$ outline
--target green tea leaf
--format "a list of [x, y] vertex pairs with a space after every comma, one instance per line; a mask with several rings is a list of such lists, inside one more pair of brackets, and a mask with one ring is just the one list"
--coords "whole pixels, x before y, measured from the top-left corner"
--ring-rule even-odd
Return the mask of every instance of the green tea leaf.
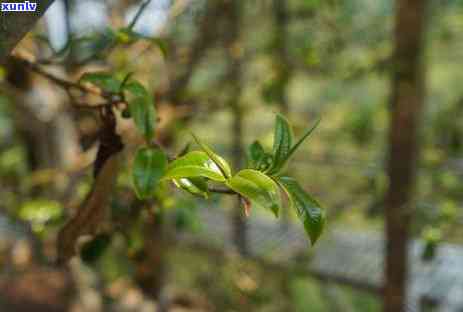
[[191, 177], [193, 178], [188, 178], [174, 179], [173, 181], [177, 187], [178, 187], [194, 195], [199, 195], [205, 197], [206, 199], [209, 195], [208, 187], [207, 182], [204, 178], [196, 177]]
[[259, 165], [262, 161], [266, 154], [264, 149], [261, 144], [257, 141], [256, 141], [250, 145], [247, 150], [247, 166], [250, 168], [254, 169], [259, 170]]
[[278, 173], [284, 166], [289, 157], [292, 145], [293, 136], [290, 124], [282, 115], [278, 114], [276, 117], [274, 137], [273, 148], [273, 162], [271, 167], [269, 171], [270, 174]]
[[[179, 157], [170, 163], [169, 168], [170, 169], [178, 167], [188, 166], [190, 166], [188, 165], [209, 167], [208, 164], [210, 163], [210, 159], [208, 155], [204, 152], [200, 151], [194, 151], [186, 153], [184, 156]], [[220, 170], [216, 169], [216, 171], [220, 173]]]
[[88, 82], [100, 88], [104, 91], [108, 92], [115, 93], [119, 92], [121, 84], [121, 81], [113, 76], [112, 74], [104, 72], [96, 72], [92, 73], [86, 73], [80, 78], [79, 83], [84, 83]]
[[224, 182], [226, 180], [220, 172], [218, 173], [212, 169], [204, 167], [198, 166], [184, 166], [182, 167], [178, 167], [171, 170], [163, 177], [166, 179], [175, 179], [195, 177], [204, 177], [216, 181], [220, 182]]
[[134, 80], [130, 80], [125, 82], [122, 86], [122, 90], [128, 93], [131, 97], [129, 100], [129, 106], [130, 114], [133, 118], [136, 125], [140, 132], [144, 135], [145, 139], [149, 142], [153, 138], [154, 134], [154, 130], [156, 121], [156, 111], [153, 104], [153, 99], [150, 95], [146, 88], [139, 82]]
[[118, 29], [115, 33], [115, 36], [118, 44], [131, 44], [137, 40], [138, 39], [135, 33], [134, 33], [128, 29], [124, 28], [120, 28], [122, 29]]
[[135, 157], [133, 168], [133, 179], [136, 193], [139, 198], [143, 199], [151, 197], [162, 176], [165, 174], [168, 161], [166, 156], [160, 149], [144, 147], [138, 150]]
[[297, 215], [303, 224], [306, 232], [311, 240], [312, 245], [316, 243], [322, 232], [326, 221], [326, 217], [324, 209], [321, 208], [320, 204], [307, 193], [302, 188], [296, 180], [290, 177], [280, 177], [278, 180], [280, 184], [287, 194], [291, 205], [296, 211]]
[[170, 164], [166, 173], [162, 179], [176, 179], [174, 180], [185, 178], [204, 177], [215, 181], [222, 182], [226, 180], [224, 176], [221, 171], [215, 163], [210, 159], [209, 155], [204, 152], [198, 151], [193, 151], [177, 159]]
[[221, 157], [212, 151], [213, 150], [203, 143], [193, 134], [193, 137], [196, 142], [201, 148], [209, 157], [218, 167], [222, 173], [225, 178], [227, 179], [231, 178], [232, 174], [231, 173], [231, 169], [228, 163]]
[[129, 79], [129, 81], [123, 85], [123, 90], [128, 92], [135, 97], [149, 97], [149, 94], [145, 87], [140, 83], [138, 81], [132, 80]]
[[258, 170], [264, 172], [270, 168], [272, 166], [273, 162], [273, 156], [269, 153], [265, 153], [264, 157], [262, 158], [258, 164]]
[[244, 169], [238, 173], [226, 182], [227, 186], [247, 199], [253, 204], [259, 206], [269, 209], [278, 217], [279, 209], [281, 205], [281, 198], [278, 186], [271, 178], [259, 171], [251, 169]]
[[308, 130], [291, 149], [288, 154], [287, 159], [289, 159], [292, 155], [298, 148], [311, 134], [318, 126], [321, 120], [322, 119], [318, 119], [313, 127]]
[[137, 128], [145, 138], [147, 142], [151, 141], [154, 135], [154, 130], [156, 122], [156, 113], [151, 96], [138, 96], [129, 102], [129, 107], [130, 113], [134, 121]]

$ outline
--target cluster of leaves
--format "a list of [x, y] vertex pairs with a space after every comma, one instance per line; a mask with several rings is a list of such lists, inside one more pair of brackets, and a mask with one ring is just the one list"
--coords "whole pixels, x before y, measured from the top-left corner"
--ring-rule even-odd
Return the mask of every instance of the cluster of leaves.
[[[247, 213], [252, 206], [262, 207], [269, 210], [278, 218], [282, 205], [282, 194], [286, 195], [290, 208], [295, 209], [313, 245], [322, 233], [325, 222], [325, 213], [318, 202], [307, 193], [294, 178], [283, 175], [284, 170], [290, 158], [306, 138], [312, 133], [318, 123], [295, 142], [290, 124], [283, 116], [277, 114], [273, 147], [272, 152], [267, 152], [259, 142], [254, 142], [248, 149], [247, 167], [233, 172], [227, 161], [193, 135], [200, 150], [192, 151], [187, 150], [174, 159], [170, 159], [165, 151], [153, 142], [157, 119], [153, 95], [139, 82], [133, 79], [131, 74], [120, 77], [111, 73], [103, 72], [83, 74], [77, 85], [86, 89], [86, 84], [90, 84], [100, 89], [102, 97], [107, 100], [100, 111], [104, 116], [106, 108], [120, 110], [123, 118], [131, 118], [145, 140], [145, 144], [137, 149], [134, 159], [132, 171], [133, 185], [138, 198], [143, 200], [155, 197], [156, 191], [170, 181], [179, 188], [196, 196], [207, 198], [211, 192], [230, 194], [241, 198]], [[165, 45], [158, 39], [146, 38], [132, 31], [137, 19], [149, 1], [147, 1], [140, 9], [135, 18], [129, 26], [115, 30], [109, 29], [102, 35], [86, 38], [74, 38], [60, 51], [56, 51], [55, 56], [64, 56], [75, 49], [74, 45], [91, 45], [95, 53], [91, 55], [91, 59], [97, 58], [118, 45], [130, 45], [140, 40], [148, 40], [158, 45], [165, 54]], [[79, 225], [81, 220], [77, 217], [69, 222], [69, 239], [64, 239], [63, 256], [71, 256], [76, 238], [83, 232]], [[94, 240], [94, 244], [107, 246], [110, 240], [104, 235]], [[89, 246], [88, 254], [94, 254]], [[219, 184], [221, 189], [213, 188]]]
[[134, 121], [141, 133], [148, 142], [153, 139], [156, 120], [156, 112], [154, 106], [154, 100], [152, 96], [141, 83], [131, 78], [131, 74], [126, 75], [123, 79], [119, 79], [113, 74], [105, 72], [95, 72], [83, 74], [79, 81], [80, 84], [85, 83], [89, 83], [96, 86], [106, 93], [118, 96], [123, 101], [127, 103], [128, 107], [122, 111], [122, 116], [125, 118], [133, 118]]
[[[234, 173], [227, 161], [193, 135], [194, 139], [201, 150], [187, 152], [173, 160], [169, 162], [166, 154], [158, 147], [149, 145], [139, 148], [136, 154], [133, 169], [133, 180], [136, 193], [142, 199], [152, 197], [157, 186], [161, 183], [171, 181], [178, 187], [194, 195], [208, 197], [212, 189], [210, 184], [222, 184], [231, 194], [235, 194], [243, 198], [246, 207], [255, 206], [270, 210], [277, 218], [282, 205], [282, 193], [286, 194], [290, 205], [296, 212], [313, 244], [316, 242], [322, 232], [325, 222], [325, 213], [318, 202], [309, 195], [299, 184], [295, 179], [281, 174], [290, 158], [306, 138], [312, 133], [316, 125], [304, 134], [300, 140], [293, 144], [293, 136], [291, 127], [286, 119], [282, 115], [277, 115], [276, 120], [273, 149], [272, 153], [266, 152], [262, 145], [257, 141], [248, 148], [248, 160], [246, 168]], [[136, 121], [140, 130], [144, 130], [144, 125]]]

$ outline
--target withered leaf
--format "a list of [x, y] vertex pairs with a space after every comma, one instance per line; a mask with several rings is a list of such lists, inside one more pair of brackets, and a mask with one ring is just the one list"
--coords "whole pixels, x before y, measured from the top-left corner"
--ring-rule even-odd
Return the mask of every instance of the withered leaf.
[[76, 244], [79, 238], [84, 235], [93, 235], [98, 233], [104, 220], [107, 220], [109, 216], [109, 210], [108, 206], [112, 190], [118, 174], [120, 162], [120, 151], [124, 148], [120, 137], [116, 132], [116, 121], [113, 112], [108, 110], [103, 117], [103, 125], [99, 137], [100, 141], [100, 145], [94, 165], [94, 183], [91, 191], [73, 218], [67, 222], [65, 226], [60, 231], [58, 235], [57, 249], [58, 255], [58, 263], [65, 263], [76, 254]]
[[100, 170], [95, 180], [94, 185], [92, 190], [77, 212], [75, 216], [70, 220], [66, 224], [60, 231], [58, 235], [58, 263], [65, 263], [76, 254], [76, 244], [79, 238], [84, 235], [93, 235], [97, 233], [102, 223], [109, 215], [109, 209], [108, 207], [112, 189], [117, 177], [118, 173], [120, 158], [119, 152], [107, 159], [107, 160]]

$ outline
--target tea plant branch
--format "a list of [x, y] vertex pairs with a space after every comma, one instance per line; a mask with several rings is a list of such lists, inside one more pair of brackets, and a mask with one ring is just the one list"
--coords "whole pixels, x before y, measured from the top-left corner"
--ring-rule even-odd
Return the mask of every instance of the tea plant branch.
[[33, 62], [27, 60], [23, 58], [15, 57], [13, 57], [14, 59], [24, 66], [51, 81], [57, 85], [65, 89], [77, 89], [83, 92], [87, 92], [89, 93], [93, 91], [91, 90], [90, 90], [76, 83], [74, 83], [58, 77], [44, 70], [37, 64]]
[[[15, 61], [19, 62], [19, 63], [32, 71], [49, 80], [66, 91], [71, 100], [71, 104], [76, 108], [97, 109], [119, 103], [125, 102], [124, 96], [119, 93], [113, 93], [102, 91], [98, 89], [89, 88], [79, 83], [74, 82], [64, 79], [52, 74], [44, 69], [38, 64], [22, 58], [17, 57], [13, 57]], [[75, 97], [72, 93], [73, 90], [77, 90], [85, 94], [91, 94], [99, 96], [108, 101], [108, 102], [94, 105], [83, 104], [76, 101]]]
[[[108, 72], [85, 73], [76, 83], [56, 76], [43, 69], [42, 65], [23, 59], [18, 59], [20, 64], [51, 81], [68, 92], [71, 100], [75, 99], [71, 91], [76, 89], [83, 94], [92, 94], [103, 98], [105, 102], [96, 106], [84, 106], [97, 109], [102, 122], [98, 137], [100, 144], [93, 166], [94, 180], [92, 188], [87, 197], [74, 215], [61, 230], [58, 236], [58, 257], [61, 263], [67, 262], [76, 252], [76, 244], [80, 236], [88, 234], [98, 239], [98, 235], [104, 231], [109, 211], [108, 206], [120, 166], [121, 156], [125, 147], [121, 135], [116, 131], [117, 116], [113, 108], [120, 110], [122, 118], [131, 118], [138, 132], [143, 138], [135, 154], [132, 166], [132, 179], [135, 192], [140, 201], [157, 198], [155, 191], [161, 182], [172, 181], [176, 186], [193, 195], [207, 197], [211, 193], [236, 196], [246, 215], [249, 215], [251, 207], [257, 206], [268, 210], [278, 217], [283, 204], [282, 195], [286, 194], [288, 201], [288, 207], [295, 210], [313, 245], [317, 241], [323, 230], [326, 214], [318, 202], [308, 194], [294, 178], [281, 175], [288, 161], [296, 150], [318, 125], [318, 121], [294, 143], [292, 128], [287, 119], [280, 115], [276, 116], [273, 148], [270, 154], [257, 140], [248, 149], [247, 165], [243, 168], [239, 162], [234, 166], [238, 171], [234, 174], [228, 162], [195, 136], [193, 137], [201, 151], [189, 151], [188, 145], [176, 157], [172, 157], [156, 140], [155, 135], [158, 119], [153, 94], [129, 74], [121, 79]], [[86, 84], [95, 85], [95, 90]], [[74, 107], [82, 106], [72, 102]], [[121, 109], [120, 103], [127, 105]], [[209, 182], [214, 183], [212, 187]]]
[[213, 187], [209, 187], [208, 190], [211, 193], [221, 194], [228, 195], [239, 195], [238, 193], [230, 189], [222, 188]]
[[148, 5], [151, 3], [151, 0], [147, 0], [142, 4], [136, 13], [135, 17], [132, 20], [128, 26], [129, 31], [130, 30], [134, 30], [133, 29], [140, 18]]

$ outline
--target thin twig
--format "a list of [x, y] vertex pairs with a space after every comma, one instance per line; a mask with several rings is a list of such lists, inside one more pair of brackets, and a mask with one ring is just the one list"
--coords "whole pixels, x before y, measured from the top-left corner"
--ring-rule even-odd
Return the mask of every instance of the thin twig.
[[[44, 77], [52, 82], [66, 91], [71, 100], [71, 104], [77, 108], [98, 109], [104, 106], [110, 105], [124, 101], [123, 97], [119, 94], [110, 93], [102, 91], [95, 89], [89, 88], [81, 84], [64, 79], [56, 76], [50, 73], [45, 70], [38, 64], [27, 60], [22, 58], [15, 57], [15, 61], [16, 60], [21, 64], [32, 71]], [[80, 103], [76, 101], [71, 91], [72, 90], [78, 90], [84, 93], [97, 95], [107, 100], [107, 103], [104, 103], [96, 105], [89, 105]]]
[[239, 194], [230, 189], [220, 188], [213, 187], [209, 187], [208, 190], [209, 192], [213, 193], [222, 194], [233, 195], [237, 195]]
[[129, 31], [130, 30], [134, 30], [133, 29], [144, 11], [149, 4], [150, 4], [151, 0], [147, 0], [141, 5], [135, 16], [128, 26]]
[[34, 63], [22, 58], [14, 57], [19, 63], [40, 75], [46, 78], [62, 88], [67, 90], [76, 89], [81, 91], [85, 93], [92, 93], [96, 94], [101, 95], [100, 93], [95, 90], [87, 88], [82, 85], [60, 78], [42, 69], [38, 64]]

